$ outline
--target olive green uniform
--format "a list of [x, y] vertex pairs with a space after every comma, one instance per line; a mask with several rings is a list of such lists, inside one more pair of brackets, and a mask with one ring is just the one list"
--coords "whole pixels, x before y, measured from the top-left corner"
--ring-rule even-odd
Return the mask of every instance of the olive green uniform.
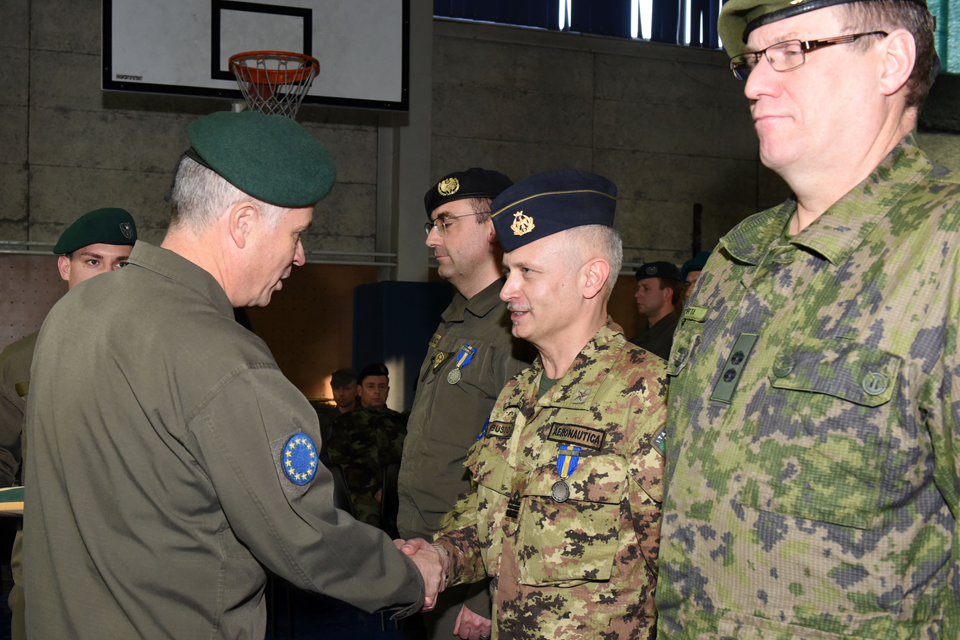
[[327, 451], [330, 462], [341, 466], [356, 518], [374, 526], [380, 526], [380, 502], [375, 496], [383, 487], [383, 474], [389, 465], [400, 463], [406, 431], [407, 416], [385, 407], [379, 411], [363, 407], [359, 403], [353, 410], [342, 415], [334, 421], [333, 431]]
[[859, 184], [792, 239], [783, 235], [798, 206], [795, 199], [749, 218], [723, 238], [700, 277], [676, 335], [669, 367], [671, 376], [661, 576], [657, 595], [661, 638], [800, 638], [820, 640], [854, 637], [876, 639], [957, 638], [960, 483], [960, 351], [960, 178], [928, 160], [909, 135]]
[[[334, 596], [369, 611], [395, 603], [420, 605], [425, 591], [418, 569], [384, 534], [333, 509], [333, 479], [320, 464], [307, 467], [303, 457], [320, 441], [316, 413], [294, 386], [283, 376], [264, 341], [235, 323], [229, 298], [211, 275], [175, 253], [138, 242], [125, 269], [95, 277], [68, 293], [51, 311], [39, 335], [28, 404], [29, 456], [27, 466], [24, 552], [28, 635], [33, 638], [264, 638], [265, 626], [264, 586], [266, 568], [298, 587]], [[284, 469], [293, 442], [297, 447], [300, 483], [293, 482]]]
[[[0, 355], [0, 487], [8, 487], [14, 484], [23, 448], [23, 429], [27, 395], [29, 390], [30, 370], [37, 337], [39, 332], [35, 332], [7, 346]], [[11, 554], [11, 566], [14, 583], [8, 599], [11, 615], [11, 633], [13, 640], [25, 639], [22, 560], [22, 519], [18, 527]]]
[[[446, 517], [436, 541], [449, 552], [451, 585], [490, 577], [494, 611], [494, 638], [604, 638], [611, 640], [654, 637], [656, 621], [654, 606], [662, 497], [662, 454], [656, 443], [665, 419], [666, 378], [663, 361], [627, 342], [617, 325], [609, 320], [579, 354], [561, 380], [538, 400], [537, 395], [543, 369], [540, 360], [509, 382], [500, 395], [480, 439], [471, 451], [466, 464], [477, 484]], [[580, 447], [576, 466], [567, 474], [568, 497], [558, 492], [565, 455], [578, 453], [571, 447]]]
[[[397, 528], [404, 539], [418, 537], [430, 540], [439, 528], [443, 516], [452, 509], [459, 495], [470, 490], [470, 475], [462, 467], [467, 455], [504, 385], [532, 362], [533, 350], [529, 344], [513, 338], [509, 313], [498, 296], [505, 280], [498, 279], [468, 300], [458, 292], [442, 316], [442, 320], [430, 342], [417, 384], [417, 390], [410, 416], [399, 481], [400, 503]], [[437, 623], [436, 637], [448, 637], [451, 633], [461, 604], [465, 604], [474, 612], [490, 618], [490, 599], [484, 582], [475, 589], [463, 588], [457, 603], [442, 594], [435, 609], [427, 618], [453, 618], [446, 624]], [[452, 374], [460, 351], [468, 345], [476, 351], [469, 363], [460, 368], [459, 376]], [[434, 628], [429, 619], [428, 629]]]
[[673, 311], [656, 323], [639, 332], [630, 338], [630, 342], [664, 359], [669, 357], [675, 330], [678, 324], [678, 319]]

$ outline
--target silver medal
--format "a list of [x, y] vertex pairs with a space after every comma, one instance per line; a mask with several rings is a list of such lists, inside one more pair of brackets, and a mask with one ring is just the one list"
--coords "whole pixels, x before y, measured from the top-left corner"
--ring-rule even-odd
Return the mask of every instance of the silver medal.
[[558, 481], [552, 486], [551, 493], [552, 498], [557, 502], [564, 502], [570, 497], [570, 486], [563, 480]]
[[449, 384], [453, 385], [457, 384], [460, 380], [462, 376], [461, 371], [459, 367], [453, 369], [448, 373], [447, 380]]

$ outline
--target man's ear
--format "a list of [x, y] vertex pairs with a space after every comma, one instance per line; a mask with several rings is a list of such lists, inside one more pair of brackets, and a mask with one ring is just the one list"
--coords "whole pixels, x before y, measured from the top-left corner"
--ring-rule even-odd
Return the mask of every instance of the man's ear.
[[243, 249], [257, 226], [262, 223], [262, 217], [259, 208], [251, 202], [245, 201], [231, 206], [225, 215], [230, 238], [237, 247]]
[[916, 61], [916, 45], [913, 35], [904, 29], [897, 29], [889, 34], [883, 43], [884, 49], [883, 64], [880, 77], [880, 85], [884, 95], [891, 96], [901, 89], [908, 81], [913, 71]]
[[586, 263], [583, 268], [584, 277], [583, 286], [583, 294], [586, 299], [593, 299], [602, 291], [610, 273], [610, 267], [606, 260], [599, 258], [594, 258]]
[[490, 244], [498, 244], [499, 242], [496, 230], [493, 224], [492, 218], [488, 218], [488, 220], [484, 223], [487, 227], [488, 234], [487, 239]]
[[61, 277], [64, 281], [69, 281], [70, 270], [71, 266], [71, 262], [69, 256], [63, 255], [58, 257], [58, 270]]

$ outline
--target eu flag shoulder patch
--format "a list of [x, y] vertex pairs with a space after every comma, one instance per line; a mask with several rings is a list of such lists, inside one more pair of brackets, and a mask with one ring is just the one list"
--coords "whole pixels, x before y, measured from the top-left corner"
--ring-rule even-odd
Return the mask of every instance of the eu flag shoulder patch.
[[316, 474], [318, 459], [318, 451], [311, 437], [301, 431], [292, 435], [287, 441], [283, 448], [281, 459], [284, 474], [293, 484], [304, 485], [312, 481]]

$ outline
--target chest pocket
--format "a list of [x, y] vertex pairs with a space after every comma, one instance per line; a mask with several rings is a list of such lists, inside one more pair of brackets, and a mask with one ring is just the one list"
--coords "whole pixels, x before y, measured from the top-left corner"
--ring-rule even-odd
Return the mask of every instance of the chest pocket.
[[[888, 458], [895, 407], [891, 400], [897, 388], [902, 361], [898, 356], [845, 341], [829, 340], [808, 340], [793, 350], [783, 350], [774, 357], [768, 382], [774, 389], [759, 418], [748, 416], [747, 423], [756, 420], [756, 432], [748, 445], [744, 470], [747, 480], [737, 499], [741, 503], [754, 508], [861, 529], [874, 529], [882, 523], [881, 485]], [[766, 414], [775, 418], [765, 421]]]
[[[538, 467], [524, 489], [518, 536], [518, 547], [521, 583], [528, 585], [576, 586], [585, 582], [610, 579], [619, 541], [621, 501], [625, 493], [627, 477], [627, 463], [622, 457], [614, 455], [586, 455], [580, 459], [576, 471], [566, 479], [570, 497], [562, 503], [552, 498], [553, 487], [561, 478], [556, 466], [554, 460]], [[557, 445], [550, 443], [545, 450], [558, 449]]]
[[703, 326], [702, 318], [696, 321], [684, 318], [676, 330], [672, 344], [670, 356], [667, 362], [667, 375], [676, 376], [688, 365], [701, 341]]

